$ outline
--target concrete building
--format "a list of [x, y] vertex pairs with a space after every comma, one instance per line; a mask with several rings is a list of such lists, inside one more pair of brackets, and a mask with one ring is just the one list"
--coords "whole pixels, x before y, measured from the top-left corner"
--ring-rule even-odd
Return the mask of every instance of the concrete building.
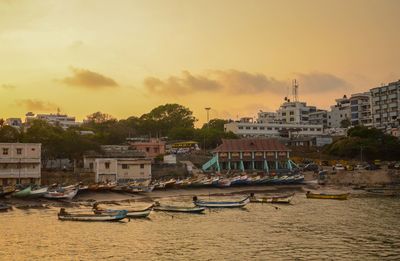
[[400, 123], [400, 79], [396, 82], [392, 82], [387, 85], [379, 87], [374, 88], [370, 90], [371, 94], [372, 103], [372, 118], [373, 126], [378, 128], [387, 129], [399, 127]]
[[0, 186], [14, 185], [19, 184], [40, 184], [41, 180], [41, 144], [29, 143], [0, 143]]
[[131, 139], [127, 138], [128, 142], [130, 145], [131, 149], [141, 151], [145, 153], [146, 157], [151, 158], [153, 159], [159, 155], [164, 154], [165, 154], [165, 145], [166, 145], [165, 141], [156, 138], [144, 139]]
[[29, 126], [30, 122], [31, 122], [36, 119], [43, 120], [53, 125], [62, 127], [64, 129], [75, 126], [79, 126], [81, 123], [77, 122], [75, 117], [64, 114], [57, 113], [55, 114], [39, 114], [35, 115], [34, 113], [30, 112], [29, 111], [26, 115], [25, 123]]
[[224, 125], [225, 132], [231, 131], [235, 134], [244, 137], [285, 137], [310, 136], [318, 136], [323, 134], [323, 125], [300, 124], [280, 123], [260, 123], [248, 122], [245, 120], [237, 122], [231, 122]]
[[84, 156], [84, 167], [87, 171], [95, 173], [95, 182], [105, 182], [109, 181], [114, 182], [123, 183], [135, 181], [143, 182], [151, 180], [151, 159], [145, 157], [144, 152], [130, 150], [129, 146], [107, 145], [102, 147], [104, 154], [89, 154]]
[[275, 112], [269, 112], [259, 111], [258, 114], [257, 122], [259, 123], [263, 123], [276, 122], [277, 120], [277, 115], [279, 115]]
[[6, 118], [5, 125], [13, 127], [17, 129], [20, 129], [22, 126], [22, 122], [21, 118], [8, 118], [7, 120]]
[[342, 98], [336, 99], [336, 104], [332, 106], [331, 105], [331, 109], [328, 113], [328, 127], [331, 128], [340, 128], [341, 126], [341, 122], [346, 119], [350, 121], [351, 116], [350, 103], [350, 98], [349, 100], [345, 94]]
[[327, 117], [328, 112], [326, 110], [322, 110], [318, 109], [317, 111], [309, 113], [309, 124], [316, 125], [323, 125], [323, 126], [325, 129], [328, 125], [328, 120], [327, 122], [328, 115]]
[[245, 172], [249, 171], [254, 173], [254, 171], [267, 173], [282, 170], [292, 170], [292, 163], [289, 158], [289, 154], [290, 150], [284, 145], [275, 139], [236, 139], [232, 140], [224, 139], [221, 145], [216, 148], [213, 152], [213, 158], [202, 166], [203, 171], [210, 171], [214, 170], [218, 172], [236, 171]]
[[352, 94], [350, 98], [351, 116], [351, 125], [354, 126], [360, 125], [367, 126], [372, 126], [372, 121], [371, 100], [371, 96], [370, 92], [366, 92], [362, 93]]
[[277, 115], [276, 119], [277, 121], [282, 123], [299, 124], [308, 124], [309, 122], [309, 114], [316, 111], [317, 110], [315, 106], [307, 106], [306, 102], [301, 102], [295, 101], [293, 102], [289, 101], [285, 101], [280, 107], [277, 111]]

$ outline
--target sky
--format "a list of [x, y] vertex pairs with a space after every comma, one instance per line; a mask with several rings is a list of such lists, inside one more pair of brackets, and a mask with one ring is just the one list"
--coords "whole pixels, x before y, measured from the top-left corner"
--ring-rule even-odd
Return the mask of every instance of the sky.
[[146, 113], [156, 106], [167, 103], [179, 103], [191, 109], [201, 124], [206, 118], [205, 107], [211, 107], [210, 118], [236, 118], [256, 115], [259, 110], [275, 111], [290, 92], [292, 78], [299, 82], [299, 99], [322, 109], [328, 109], [336, 98], [367, 90], [400, 79], [400, 0], [295, 0], [249, 0], [245, 1], [231, 0], [145, 0], [141, 1], [107, 0], [0, 0], [0, 118], [23, 117], [28, 110], [37, 113], [55, 113], [58, 109], [81, 120], [93, 112], [100, 111], [121, 119]]

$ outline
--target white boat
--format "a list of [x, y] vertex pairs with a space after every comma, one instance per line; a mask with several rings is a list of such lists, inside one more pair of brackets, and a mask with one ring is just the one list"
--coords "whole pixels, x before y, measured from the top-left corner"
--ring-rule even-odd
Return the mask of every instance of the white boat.
[[48, 191], [48, 187], [42, 187], [44, 188], [34, 189], [36, 190], [31, 190], [29, 195], [27, 196], [31, 198], [36, 198], [44, 196], [47, 192]]
[[58, 219], [65, 221], [118, 221], [123, 219], [127, 217], [127, 211], [125, 210], [121, 210], [115, 213], [107, 214], [88, 214], [74, 213], [70, 213], [66, 212], [64, 208], [61, 208], [59, 213], [58, 214]]
[[250, 198], [248, 197], [245, 198], [239, 201], [205, 201], [197, 200], [199, 199], [195, 196], [193, 199], [194, 204], [199, 207], [216, 208], [240, 208], [245, 206], [250, 202]]
[[64, 192], [56, 191], [50, 191], [45, 194], [44, 197], [50, 199], [66, 199], [70, 200], [74, 198], [77, 194], [79, 190], [78, 188], [73, 188], [75, 189], [68, 190], [62, 191]]

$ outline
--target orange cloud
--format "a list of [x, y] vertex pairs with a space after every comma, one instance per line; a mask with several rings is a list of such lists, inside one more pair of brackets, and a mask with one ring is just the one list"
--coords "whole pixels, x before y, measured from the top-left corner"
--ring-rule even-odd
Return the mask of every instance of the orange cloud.
[[109, 87], [116, 87], [118, 86], [117, 82], [113, 79], [98, 73], [88, 70], [85, 69], [71, 68], [73, 75], [72, 77], [67, 77], [61, 80], [61, 82], [67, 85], [81, 87], [91, 89], [95, 89]]
[[16, 103], [19, 106], [24, 106], [27, 110], [38, 111], [48, 111], [55, 110], [60, 107], [53, 103], [39, 100], [35, 99], [23, 99], [21, 100], [17, 100]]
[[334, 75], [325, 73], [317, 72], [307, 73], [309, 74], [298, 73], [295, 75], [300, 84], [301, 92], [306, 94], [317, 93], [327, 92], [334, 91], [349, 91], [352, 89], [352, 85], [346, 81]]

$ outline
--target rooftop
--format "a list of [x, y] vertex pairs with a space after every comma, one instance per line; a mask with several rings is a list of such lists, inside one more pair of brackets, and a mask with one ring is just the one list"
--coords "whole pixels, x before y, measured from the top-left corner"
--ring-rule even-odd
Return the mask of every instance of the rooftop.
[[217, 147], [213, 152], [219, 152], [240, 151], [290, 151], [285, 145], [281, 143], [276, 139], [223, 139], [222, 144]]

